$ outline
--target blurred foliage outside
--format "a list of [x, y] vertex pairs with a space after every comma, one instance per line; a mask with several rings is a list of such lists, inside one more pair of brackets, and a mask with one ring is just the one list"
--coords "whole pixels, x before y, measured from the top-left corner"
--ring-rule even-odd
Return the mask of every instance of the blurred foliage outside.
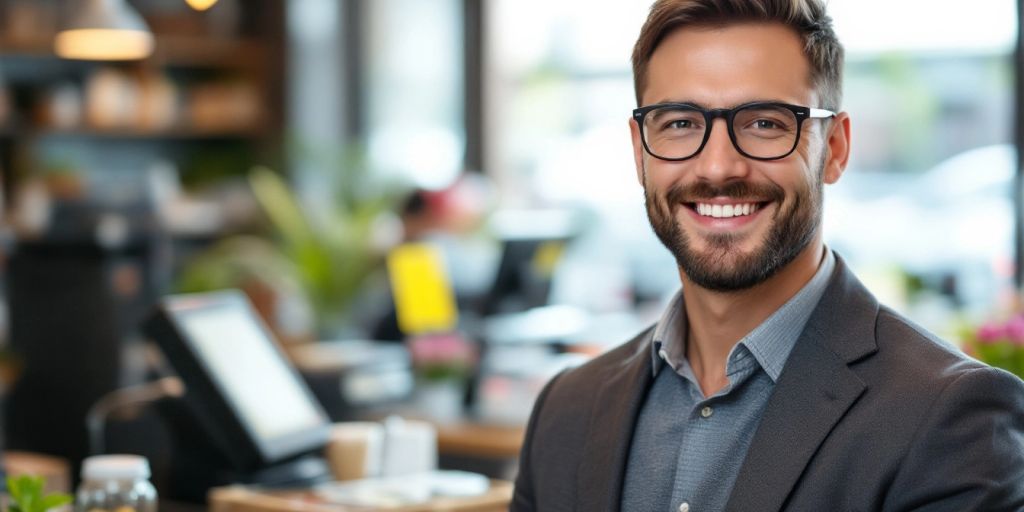
[[[348, 151], [346, 156], [325, 159], [322, 154], [317, 162], [329, 162], [318, 167], [333, 174], [324, 176], [324, 182], [333, 183], [331, 205], [327, 212], [318, 210], [313, 202], [299, 197], [281, 175], [265, 167], [258, 166], [249, 171], [248, 180], [255, 197], [269, 221], [270, 232], [267, 236], [237, 235], [222, 239], [192, 260], [181, 273], [177, 288], [179, 292], [188, 293], [227, 288], [240, 288], [246, 291], [273, 328], [279, 316], [275, 310], [283, 295], [297, 291], [313, 311], [316, 333], [309, 333], [321, 338], [334, 336], [351, 327], [351, 307], [369, 280], [383, 271], [383, 254], [387, 247], [382, 247], [377, 229], [394, 210], [406, 188], [394, 182], [374, 181], [361, 152]], [[308, 159], [317, 156], [306, 150], [302, 155]]]

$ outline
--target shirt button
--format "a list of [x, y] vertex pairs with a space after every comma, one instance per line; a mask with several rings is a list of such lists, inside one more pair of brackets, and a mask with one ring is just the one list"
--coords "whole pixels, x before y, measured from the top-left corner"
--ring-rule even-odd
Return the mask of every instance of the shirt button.
[[680, 504], [679, 509], [678, 507], [679, 512], [689, 512], [690, 508], [688, 502], [684, 502]]
[[710, 406], [706, 406], [701, 409], [700, 413], [703, 418], [708, 418], [713, 415], [713, 410]]

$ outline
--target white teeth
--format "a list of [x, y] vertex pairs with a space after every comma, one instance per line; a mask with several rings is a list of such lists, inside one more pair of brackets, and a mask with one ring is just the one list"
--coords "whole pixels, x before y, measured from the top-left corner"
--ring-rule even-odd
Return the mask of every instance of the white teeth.
[[749, 215], [757, 211], [757, 204], [748, 203], [744, 204], [728, 205], [697, 203], [696, 208], [697, 213], [702, 216], [707, 216], [715, 218], [728, 218]]

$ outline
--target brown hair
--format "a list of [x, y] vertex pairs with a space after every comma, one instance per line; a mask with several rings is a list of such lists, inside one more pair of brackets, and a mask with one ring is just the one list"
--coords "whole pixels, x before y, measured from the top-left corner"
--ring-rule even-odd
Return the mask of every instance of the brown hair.
[[647, 67], [653, 53], [662, 40], [673, 31], [686, 26], [720, 26], [743, 22], [774, 22], [783, 24], [795, 31], [804, 40], [804, 53], [810, 64], [812, 85], [817, 88], [821, 104], [814, 107], [839, 110], [842, 93], [842, 72], [844, 51], [833, 30], [831, 18], [827, 14], [822, 0], [658, 0], [653, 4], [634, 47], [632, 57], [635, 93], [638, 107], [647, 81]]

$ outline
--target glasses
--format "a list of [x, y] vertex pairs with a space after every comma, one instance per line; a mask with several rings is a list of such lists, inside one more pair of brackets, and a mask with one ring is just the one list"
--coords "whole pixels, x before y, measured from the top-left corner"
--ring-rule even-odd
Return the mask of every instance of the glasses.
[[714, 119], [725, 118], [729, 136], [736, 150], [743, 156], [757, 160], [774, 160], [784, 158], [794, 151], [799, 141], [803, 122], [807, 119], [831, 118], [837, 115], [832, 111], [774, 102], [759, 102], [742, 105], [731, 109], [715, 109], [707, 110], [685, 103], [665, 103], [646, 106], [633, 110], [633, 118], [639, 125], [643, 144], [647, 152], [657, 158], [670, 161], [682, 161], [696, 156], [704, 147], [709, 139]]

